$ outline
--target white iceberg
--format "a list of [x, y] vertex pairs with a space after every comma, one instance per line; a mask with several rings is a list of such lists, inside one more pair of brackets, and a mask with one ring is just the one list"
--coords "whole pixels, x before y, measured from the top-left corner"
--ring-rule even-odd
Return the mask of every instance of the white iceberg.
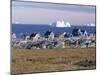
[[91, 24], [91, 26], [95, 26], [95, 24]]
[[17, 21], [13, 24], [19, 24], [19, 22]]
[[68, 27], [72, 27], [71, 26], [69, 22], [66, 22], [66, 26]]
[[87, 26], [95, 27], [94, 26], [96, 25], [94, 24], [87, 24]]
[[65, 23], [62, 19], [62, 21], [57, 21], [55, 26], [58, 27], [71, 27], [70, 23], [68, 22]]

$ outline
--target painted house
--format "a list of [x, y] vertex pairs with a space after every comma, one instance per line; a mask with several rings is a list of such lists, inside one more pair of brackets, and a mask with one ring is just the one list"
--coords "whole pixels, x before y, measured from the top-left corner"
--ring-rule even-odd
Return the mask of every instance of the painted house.
[[31, 39], [35, 42], [39, 41], [41, 36], [40, 35], [39, 33], [32, 33], [30, 36]]
[[53, 40], [54, 38], [54, 33], [51, 31], [46, 31], [46, 33], [44, 35], [47, 40]]
[[64, 43], [65, 39], [65, 36], [66, 32], [61, 32], [60, 34], [59, 32], [58, 41], [58, 47], [65, 48], [65, 41]]
[[83, 36], [87, 37], [88, 35], [87, 31], [85, 30], [81, 30]]
[[73, 36], [73, 35], [69, 33], [67, 33], [63, 36], [66, 38], [74, 37]]
[[26, 37], [29, 36], [29, 33], [25, 32], [26, 33], [20, 33], [20, 37], [22, 40], [26, 40]]
[[58, 40], [64, 40], [66, 32], [61, 32], [63, 33], [60, 33], [58, 38], [60, 39]]
[[16, 34], [14, 33], [11, 34], [12, 41], [16, 41]]
[[77, 36], [82, 35], [81, 29], [73, 29], [72, 34], [73, 36]]

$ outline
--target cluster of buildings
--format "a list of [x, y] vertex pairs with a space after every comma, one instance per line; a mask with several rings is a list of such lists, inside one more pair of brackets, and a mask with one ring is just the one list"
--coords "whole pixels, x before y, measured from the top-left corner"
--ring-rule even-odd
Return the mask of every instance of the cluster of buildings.
[[30, 34], [26, 32], [27, 33], [23, 33], [20, 35], [20, 39], [18, 40], [17, 41], [16, 34], [14, 33], [12, 33], [12, 43], [13, 43], [12, 45], [13, 47], [17, 45], [21, 46], [22, 44], [26, 46], [23, 47], [28, 48], [28, 47], [33, 48], [59, 48], [57, 47], [64, 48], [70, 48], [75, 47], [73, 48], [80, 47], [95, 47], [96, 40], [95, 37], [95, 33], [93, 33], [89, 34], [86, 30], [77, 29], [73, 29], [72, 32], [72, 33], [63, 32], [55, 33], [54, 32], [49, 30], [45, 32], [44, 37], [40, 37], [42, 36], [38, 33], [32, 33]]

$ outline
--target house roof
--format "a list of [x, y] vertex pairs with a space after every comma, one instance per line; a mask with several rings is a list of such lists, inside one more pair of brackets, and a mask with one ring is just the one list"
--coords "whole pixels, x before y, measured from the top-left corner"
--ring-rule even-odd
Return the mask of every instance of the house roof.
[[30, 37], [34, 37], [37, 36], [35, 35], [39, 33], [32, 33], [30, 36]]
[[80, 34], [78, 33], [79, 31], [78, 27], [77, 29], [73, 29], [72, 32], [73, 37], [74, 36], [78, 36]]
[[82, 33], [86, 32], [84, 31], [86, 30], [81, 30]]
[[47, 32], [43, 35], [47, 36], [51, 34], [51, 31], [45, 31]]

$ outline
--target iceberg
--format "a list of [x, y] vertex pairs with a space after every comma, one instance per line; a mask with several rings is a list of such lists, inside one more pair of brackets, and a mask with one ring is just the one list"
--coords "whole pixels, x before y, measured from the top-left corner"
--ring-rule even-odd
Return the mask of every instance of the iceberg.
[[71, 26], [69, 22], [66, 22], [66, 26], [68, 27], [72, 27]]
[[65, 23], [62, 19], [62, 21], [57, 21], [55, 26], [58, 27], [71, 27], [70, 23], [68, 22]]
[[92, 24], [90, 25], [94, 27], [95, 25], [96, 24]]
[[87, 26], [95, 27], [95, 24], [87, 24]]

